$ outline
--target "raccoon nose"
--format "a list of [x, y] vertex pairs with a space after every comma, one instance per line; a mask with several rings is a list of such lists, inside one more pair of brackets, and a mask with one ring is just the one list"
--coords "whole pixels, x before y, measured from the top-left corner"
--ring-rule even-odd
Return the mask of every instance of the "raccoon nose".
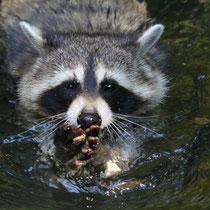
[[99, 125], [99, 126], [101, 125], [101, 121], [102, 121], [100, 116], [96, 113], [81, 113], [78, 118], [77, 120], [78, 124], [80, 124], [83, 129], [89, 128], [92, 125]]

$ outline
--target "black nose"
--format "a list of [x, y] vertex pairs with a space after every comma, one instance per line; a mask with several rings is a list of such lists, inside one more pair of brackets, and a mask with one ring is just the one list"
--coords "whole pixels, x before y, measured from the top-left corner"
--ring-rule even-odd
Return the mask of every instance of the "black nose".
[[78, 118], [77, 121], [79, 125], [82, 125], [80, 126], [84, 129], [88, 128], [92, 125], [99, 125], [100, 127], [101, 123], [101, 119], [100, 116], [96, 113], [81, 113]]

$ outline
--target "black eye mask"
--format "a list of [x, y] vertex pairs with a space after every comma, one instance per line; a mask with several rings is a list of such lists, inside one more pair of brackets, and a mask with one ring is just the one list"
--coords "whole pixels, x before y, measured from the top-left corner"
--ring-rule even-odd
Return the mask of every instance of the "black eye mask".
[[144, 103], [142, 99], [141, 98], [125, 88], [119, 85], [118, 84], [117, 82], [111, 79], [105, 79], [100, 85], [99, 93], [105, 100], [109, 105], [112, 111], [116, 113], [120, 113], [125, 114], [131, 113], [137, 111]]
[[81, 87], [79, 83], [75, 80], [69, 80], [71, 81], [66, 81], [64, 82], [60, 85], [52, 89], [45, 92], [44, 92], [39, 101], [39, 104], [41, 108], [43, 111], [51, 114], [55, 114], [67, 111], [68, 108], [71, 103], [81, 91]]

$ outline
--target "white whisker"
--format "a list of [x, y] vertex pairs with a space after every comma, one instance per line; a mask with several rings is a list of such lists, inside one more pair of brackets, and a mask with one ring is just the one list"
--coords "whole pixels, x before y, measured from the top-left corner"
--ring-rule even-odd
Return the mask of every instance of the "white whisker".
[[110, 127], [117, 137], [119, 137], [120, 140], [121, 138], [118, 133], [115, 129], [115, 127], [113, 127], [113, 124], [110, 124]]
[[131, 139], [134, 144], [136, 142], [136, 138], [129, 132], [124, 129], [123, 126], [127, 126], [125, 127], [128, 128], [130, 130], [131, 130], [127, 125], [122, 122], [118, 121], [120, 120], [115, 119], [115, 126], [117, 122], [119, 124], [117, 126], [127, 134]]
[[38, 123], [36, 124], [41, 124], [49, 120], [49, 119], [53, 119], [51, 120], [56, 119], [62, 119], [64, 116], [65, 118], [66, 112], [63, 112], [65, 113], [61, 113], [56, 115], [49, 116], [42, 118], [38, 119], [37, 121]]
[[64, 124], [68, 122], [68, 120], [66, 119], [61, 120], [59, 123], [58, 123], [55, 125], [54, 126], [52, 129], [53, 129], [50, 133], [44, 136], [45, 139], [52, 135], [57, 129], [57, 125], [61, 123], [65, 123]]
[[55, 115], [42, 118], [38, 120], [36, 120], [40, 123], [35, 122], [35, 125], [34, 125], [30, 128], [18, 134], [18, 136], [26, 134], [28, 132], [33, 131], [37, 131], [38, 133], [38, 129], [41, 129], [39, 128], [43, 129], [43, 128], [46, 124], [50, 124], [51, 123], [56, 122], [61, 119], [65, 116], [65, 113], [61, 113], [56, 115]]
[[[43, 132], [36, 137], [39, 138], [41, 137], [46, 133], [50, 131], [51, 132], [53, 130], [57, 129], [57, 126], [61, 123], [65, 122], [67, 120], [65, 119], [59, 121], [55, 124], [54, 124], [48, 129]], [[43, 137], [50, 136], [48, 134], [45, 136]]]
[[128, 115], [116, 113], [114, 113], [113, 116], [119, 117], [117, 116], [123, 117], [137, 119], [147, 120], [148, 118], [148, 120], [159, 117], [158, 115], [150, 116], [142, 116]]
[[108, 126], [107, 129], [109, 134], [111, 138], [111, 142], [114, 143], [114, 139], [112, 131], [112, 127], [110, 126]]
[[[128, 122], [129, 123], [137, 126], [145, 130], [147, 130], [153, 133], [153, 134], [160, 135], [159, 133], [151, 129], [146, 127], [146, 126], [141, 125], [137, 123], [125, 118], [125, 117], [118, 116], [117, 118]], [[167, 140], [164, 136], [163, 138]]]
[[[127, 143], [135, 143], [136, 141], [135, 137], [132, 135], [121, 126], [122, 125], [117, 124], [116, 120], [115, 122], [114, 122], [116, 127], [118, 127], [118, 128], [122, 134], [123, 138], [124, 138]], [[128, 138], [124, 135], [123, 134], [125, 134], [129, 136], [131, 138]]]
[[[117, 130], [115, 131], [118, 131], [118, 138], [119, 137], [121, 141], [125, 143], [125, 142], [128, 143], [127, 139], [123, 134], [122, 136], [123, 133], [114, 122], [112, 122], [112, 126]], [[117, 133], [117, 132], [116, 132], [116, 133]]]

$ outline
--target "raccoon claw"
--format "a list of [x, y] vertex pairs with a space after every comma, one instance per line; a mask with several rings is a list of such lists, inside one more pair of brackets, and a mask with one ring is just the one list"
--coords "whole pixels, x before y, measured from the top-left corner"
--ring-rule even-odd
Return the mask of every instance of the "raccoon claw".
[[86, 165], [94, 159], [92, 156], [85, 155], [84, 154], [81, 158], [75, 161], [75, 165], [78, 166], [85, 166]]
[[91, 147], [95, 148], [98, 144], [99, 142], [99, 137], [89, 136], [88, 139], [88, 141]]
[[56, 131], [54, 137], [54, 143], [56, 147], [61, 149], [66, 152], [70, 151], [70, 149], [74, 151], [78, 150], [77, 148], [85, 143], [85, 136], [83, 129], [82, 129], [79, 127], [73, 128], [71, 125], [67, 124], [61, 124]]
[[80, 146], [84, 144], [85, 143], [86, 135], [84, 134], [82, 134], [78, 136], [74, 138], [73, 137], [73, 142], [75, 146]]
[[88, 127], [85, 131], [87, 135], [87, 136], [91, 136], [96, 137], [99, 135], [100, 127], [97, 125], [92, 125], [92, 127], [91, 125], [89, 129]]
[[83, 155], [92, 155], [93, 153], [93, 149], [90, 148], [89, 145], [84, 145], [86, 146], [82, 147], [81, 151]]
[[61, 124], [60, 123], [59, 128], [62, 132], [62, 129], [64, 131], [68, 131], [73, 129], [71, 125], [67, 124]]
[[75, 163], [76, 166], [83, 166], [87, 164], [87, 161], [83, 160], [76, 160]]
[[79, 127], [76, 127], [73, 131], [76, 133], [74, 134], [78, 136], [83, 134], [84, 132], [82, 128], [78, 126]]

